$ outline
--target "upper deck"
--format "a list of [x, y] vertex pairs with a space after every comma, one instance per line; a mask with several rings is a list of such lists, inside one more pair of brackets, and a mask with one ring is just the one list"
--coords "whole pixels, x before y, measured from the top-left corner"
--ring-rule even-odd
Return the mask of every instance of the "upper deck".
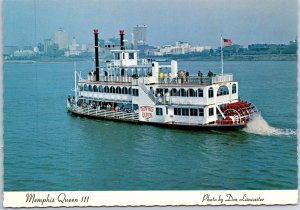
[[231, 74], [226, 74], [222, 75], [215, 75], [211, 77], [205, 76], [200, 77], [200, 76], [175, 77], [174, 78], [170, 76], [169, 76], [158, 78], [153, 77], [155, 76], [143, 76], [139, 77], [125, 76], [100, 76], [98, 81], [93, 80], [92, 78], [84, 79], [81, 78], [79, 82], [81, 83], [94, 84], [107, 84], [105, 85], [114, 84], [133, 85], [137, 85], [140, 83], [142, 83], [146, 85], [152, 84], [156, 84], [162, 86], [206, 86], [219, 83], [229, 82], [233, 81], [233, 75]]

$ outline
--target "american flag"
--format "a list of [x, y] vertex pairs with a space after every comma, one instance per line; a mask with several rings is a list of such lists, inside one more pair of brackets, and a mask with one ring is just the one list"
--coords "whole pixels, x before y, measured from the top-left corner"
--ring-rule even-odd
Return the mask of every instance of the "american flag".
[[223, 39], [224, 43], [224, 46], [228, 46], [232, 45], [232, 40], [230, 39]]

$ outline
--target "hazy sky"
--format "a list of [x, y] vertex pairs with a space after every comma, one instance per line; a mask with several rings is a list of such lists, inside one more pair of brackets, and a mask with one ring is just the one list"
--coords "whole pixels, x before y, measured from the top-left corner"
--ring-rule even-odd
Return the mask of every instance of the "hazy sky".
[[119, 29], [125, 29], [125, 38], [131, 40], [132, 27], [137, 24], [146, 24], [148, 28], [148, 43], [153, 45], [172, 44], [179, 40], [202, 45], [218, 46], [220, 42], [220, 35], [226, 38], [230, 38], [235, 44], [241, 44], [245, 46], [252, 43], [287, 43], [295, 38], [297, 34], [297, 15], [298, 9], [297, 0], [4, 0], [3, 8], [4, 18], [4, 45], [35, 45], [35, 43], [41, 42], [46, 38], [52, 38], [56, 30], [60, 27], [64, 28], [69, 34], [69, 41], [74, 35], [79, 43], [93, 43], [92, 28], [99, 28], [101, 38], [118, 37]]

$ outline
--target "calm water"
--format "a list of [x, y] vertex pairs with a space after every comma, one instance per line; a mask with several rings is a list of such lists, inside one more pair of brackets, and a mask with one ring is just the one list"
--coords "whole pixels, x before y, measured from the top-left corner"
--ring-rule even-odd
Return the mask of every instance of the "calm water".
[[[4, 64], [4, 185], [5, 191], [38, 190], [178, 190], [189, 189], [208, 190], [237, 189], [297, 189], [297, 146], [296, 129], [297, 85], [296, 81], [297, 71], [296, 62], [225, 62], [225, 72], [234, 72], [234, 78], [240, 81], [240, 98], [253, 102], [261, 111], [263, 118], [259, 118], [248, 130], [233, 132], [194, 132], [115, 122], [86, 119], [69, 115], [65, 109], [66, 99], [74, 85], [73, 63]], [[178, 67], [188, 69], [191, 73], [201, 70], [206, 73], [210, 68], [214, 71], [219, 70], [220, 62], [181, 62]], [[77, 69], [86, 72], [92, 68], [92, 64], [87, 62], [77, 63]]]

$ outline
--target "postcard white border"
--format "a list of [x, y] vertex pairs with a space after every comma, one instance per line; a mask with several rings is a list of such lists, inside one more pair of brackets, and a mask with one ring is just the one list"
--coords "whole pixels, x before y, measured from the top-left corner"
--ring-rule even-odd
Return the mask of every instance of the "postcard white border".
[[[0, 194], [0, 199], [4, 198], [3, 203], [3, 207], [67, 207], [78, 206], [78, 207], [91, 206], [153, 206], [157, 205], [162, 206], [169, 206], [182, 205], [186, 206], [199, 205], [277, 205], [297, 204], [298, 200], [298, 190], [260, 190], [242, 191], [235, 190], [231, 191], [107, 191], [103, 192], [83, 191], [74, 192], [74, 191], [59, 192], [57, 191], [53, 192], [49, 191], [41, 192], [4, 192]], [[250, 197], [255, 197], [259, 196], [265, 200], [261, 202], [227, 202], [222, 204], [215, 202], [203, 202], [203, 197], [206, 193], [212, 196], [226, 196], [226, 194], [231, 194], [238, 197], [242, 196], [246, 193]], [[3, 112], [3, 85], [2, 66], [3, 64], [2, 57], [0, 57], [1, 74], [0, 75], [0, 137], [0, 161], [3, 163]], [[34, 193], [37, 197], [41, 197], [51, 195], [56, 201], [52, 203], [46, 203], [43, 205], [40, 203], [34, 203], [26, 202], [26, 194]], [[83, 196], [89, 196], [89, 201], [85, 203], [84, 202], [76, 203], [70, 203], [62, 205], [56, 198], [62, 193], [64, 193], [69, 197], [80, 198]], [[2, 33], [3, 29], [2, 25], [3, 9], [1, 0], [0, 7], [0, 52], [2, 52]], [[300, 77], [299, 73], [300, 65], [300, 48], [298, 48], [298, 94], [299, 94]], [[298, 114], [300, 111], [300, 97], [298, 96]], [[0, 169], [1, 175], [3, 178], [3, 165], [1, 164]], [[300, 33], [300, 23], [298, 20], [298, 38]], [[3, 180], [0, 178], [0, 185], [3, 190]], [[300, 119], [298, 115], [298, 127], [300, 123]], [[298, 136], [300, 136], [300, 131], [298, 128]], [[298, 0], [298, 5], [300, 5], [300, 0]]]
[[16, 208], [23, 207], [63, 207], [112, 206], [182, 206], [213, 205], [215, 206], [224, 205], [284, 205], [297, 204], [298, 200], [298, 190], [233, 190], [211, 191], [199, 191], [196, 190], [192, 191], [93, 191], [82, 191], [78, 192], [74, 191], [32, 192], [4, 192], [4, 207], [12, 207]]

